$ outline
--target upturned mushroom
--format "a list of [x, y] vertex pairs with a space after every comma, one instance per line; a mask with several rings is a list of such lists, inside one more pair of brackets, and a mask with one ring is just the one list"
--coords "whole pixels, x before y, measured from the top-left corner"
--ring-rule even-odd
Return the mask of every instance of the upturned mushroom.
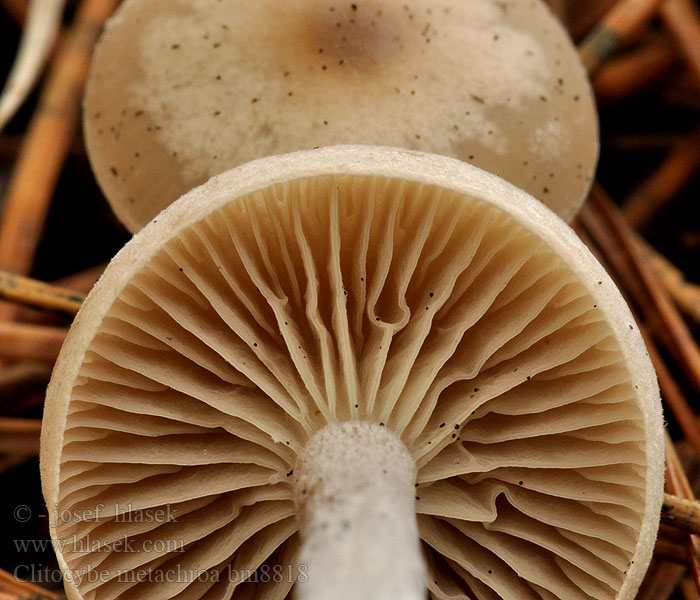
[[117, 216], [132, 231], [138, 230], [168, 204], [208, 178], [244, 162], [270, 155], [337, 144], [379, 144], [449, 155], [496, 173], [544, 202], [567, 221], [571, 219], [586, 197], [597, 160], [597, 118], [591, 89], [577, 53], [566, 32], [542, 1], [432, 0], [338, 2], [334, 0], [255, 0], [130, 0], [124, 3], [109, 25], [95, 53], [85, 100], [85, 136], [94, 171]]
[[140, 231], [114, 259], [80, 310], [58, 360], [48, 391], [41, 454], [42, 483], [68, 598], [98, 600], [141, 598], [287, 598], [292, 587], [304, 600], [424, 598], [426, 586], [432, 599], [632, 599], [651, 556], [663, 492], [663, 442], [659, 390], [639, 332], [615, 285], [570, 229], [541, 203], [501, 179], [453, 158], [387, 148], [351, 145], [261, 159], [222, 174], [184, 196]]

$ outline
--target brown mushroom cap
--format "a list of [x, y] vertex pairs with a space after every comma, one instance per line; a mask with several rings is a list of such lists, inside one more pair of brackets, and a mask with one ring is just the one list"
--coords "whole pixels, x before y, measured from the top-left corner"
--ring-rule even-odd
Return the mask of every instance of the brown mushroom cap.
[[[48, 392], [41, 452], [42, 483], [61, 565], [69, 599], [190, 598], [286, 598], [299, 572], [294, 468], [309, 439], [327, 424], [359, 420], [386, 426], [406, 445], [417, 466], [416, 508], [432, 598], [633, 598], [652, 554], [663, 488], [663, 436], [658, 387], [639, 332], [614, 283], [569, 228], [539, 202], [499, 178], [455, 159], [387, 148], [358, 146], [320, 149], [258, 160], [223, 174], [186, 195], [136, 235], [114, 259], [82, 307], [60, 354]], [[284, 567], [283, 581], [260, 578], [260, 568]], [[256, 572], [246, 583], [229, 575]]]
[[597, 161], [597, 119], [592, 92], [575, 49], [563, 28], [542, 1], [451, 0], [367, 1], [339, 3], [334, 0], [255, 0], [128, 0], [110, 23], [96, 52], [85, 100], [85, 133], [90, 157], [99, 182], [121, 221], [134, 232], [182, 194], [224, 170], [263, 156], [338, 144], [379, 144], [449, 155], [493, 172], [536, 196], [566, 220], [571, 220], [586, 196]]

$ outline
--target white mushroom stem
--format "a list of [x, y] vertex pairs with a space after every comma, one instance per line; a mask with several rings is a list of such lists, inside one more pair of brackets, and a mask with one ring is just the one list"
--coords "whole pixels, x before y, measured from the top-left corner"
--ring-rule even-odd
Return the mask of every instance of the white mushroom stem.
[[300, 563], [307, 568], [308, 580], [297, 585], [297, 599], [306, 600], [424, 600], [426, 596], [423, 560], [421, 554], [415, 512], [415, 463], [402, 441], [385, 427], [370, 423], [354, 421], [329, 425], [314, 435], [304, 448], [297, 471], [296, 495], [302, 540]]

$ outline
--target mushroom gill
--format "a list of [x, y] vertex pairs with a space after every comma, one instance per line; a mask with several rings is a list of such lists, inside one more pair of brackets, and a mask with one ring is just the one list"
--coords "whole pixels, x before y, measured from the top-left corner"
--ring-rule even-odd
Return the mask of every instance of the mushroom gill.
[[300, 562], [299, 481], [310, 480], [300, 458], [317, 432], [353, 421], [384, 429], [404, 445], [415, 465], [415, 488], [410, 483], [431, 598], [632, 599], [651, 556], [662, 492], [662, 429], [658, 389], [636, 325], [612, 281], [565, 224], [531, 197], [498, 178], [453, 159], [385, 148], [339, 147], [262, 159], [225, 173], [185, 196], [134, 237], [112, 262], [82, 308], [64, 346], [49, 389], [42, 441], [42, 479], [59, 557], [71, 599], [102, 600], [138, 598], [285, 598], [314, 574], [310, 565]]

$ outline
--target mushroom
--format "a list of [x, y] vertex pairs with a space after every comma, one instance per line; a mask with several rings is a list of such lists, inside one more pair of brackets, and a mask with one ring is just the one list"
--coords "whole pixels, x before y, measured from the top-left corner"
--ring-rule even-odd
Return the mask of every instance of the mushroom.
[[248, 161], [270, 155], [337, 144], [380, 144], [453, 156], [495, 173], [531, 193], [568, 221], [573, 217], [587, 195], [597, 158], [597, 119], [591, 87], [570, 38], [542, 1], [436, 0], [337, 2], [333, 0], [258, 0], [249, 3], [230, 0], [131, 0], [120, 7], [96, 50], [86, 93], [84, 119], [87, 146], [94, 171], [118, 218], [134, 232], [178, 197], [218, 173]]
[[286, 598], [295, 581], [300, 599], [423, 598], [426, 584], [432, 598], [632, 599], [651, 556], [663, 492], [663, 442], [659, 391], [640, 333], [615, 285], [570, 229], [540, 202], [500, 178], [453, 158], [383, 147], [347, 146], [305, 151], [253, 161], [218, 176], [184, 196], [145, 227], [115, 257], [82, 306], [59, 356], [48, 391], [41, 447], [42, 484], [69, 599], [160, 598]]

